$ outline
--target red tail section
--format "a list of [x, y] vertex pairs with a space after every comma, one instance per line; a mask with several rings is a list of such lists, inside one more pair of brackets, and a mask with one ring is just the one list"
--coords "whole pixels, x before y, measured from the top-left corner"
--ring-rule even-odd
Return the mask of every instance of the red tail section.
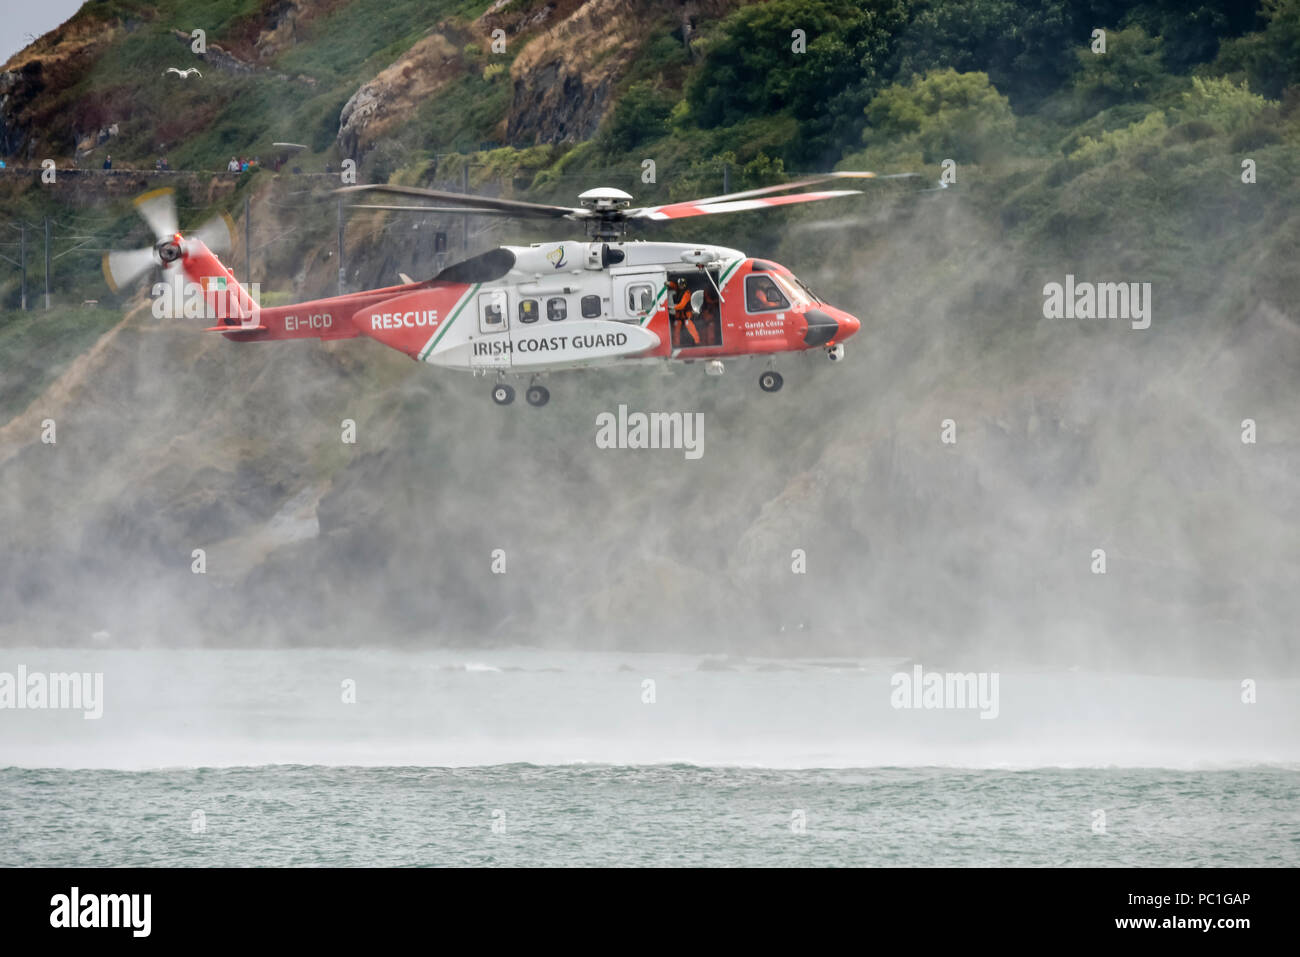
[[177, 241], [182, 251], [181, 262], [187, 281], [202, 288], [209, 317], [217, 320], [217, 324], [206, 331], [234, 332], [258, 332], [267, 329], [260, 323], [260, 307], [235, 278], [233, 274], [201, 240], [185, 240], [178, 236]]
[[314, 338], [328, 340], [357, 337], [362, 332], [353, 319], [360, 311], [395, 296], [429, 287], [431, 283], [414, 283], [269, 308], [260, 307], [248, 291], [238, 283], [233, 274], [202, 241], [178, 238], [182, 264], [187, 281], [202, 287], [207, 303], [216, 305], [205, 313], [217, 322], [206, 331], [219, 332], [236, 341], [265, 341]]

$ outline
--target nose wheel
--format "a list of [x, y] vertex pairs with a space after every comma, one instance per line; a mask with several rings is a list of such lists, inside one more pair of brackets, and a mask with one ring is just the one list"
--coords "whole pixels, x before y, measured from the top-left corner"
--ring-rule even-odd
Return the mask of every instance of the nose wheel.
[[759, 376], [759, 384], [761, 389], [766, 392], [771, 393], [777, 392], [782, 388], [783, 382], [783, 378], [778, 372], [771, 370], [766, 370]]
[[526, 392], [526, 399], [529, 404], [535, 407], [541, 407], [546, 405], [550, 398], [549, 391], [543, 386], [534, 384], [529, 387]]
[[509, 405], [515, 400], [515, 391], [513, 387], [504, 383], [499, 383], [493, 386], [492, 395], [493, 401], [499, 405]]

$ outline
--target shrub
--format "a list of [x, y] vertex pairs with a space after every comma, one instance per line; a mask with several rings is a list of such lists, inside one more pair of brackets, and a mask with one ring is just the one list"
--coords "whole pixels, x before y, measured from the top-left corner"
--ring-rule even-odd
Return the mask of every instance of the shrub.
[[1190, 118], [1201, 119], [1226, 132], [1232, 132], [1251, 125], [1268, 103], [1263, 97], [1250, 92], [1247, 82], [1243, 80], [1239, 85], [1226, 78], [1209, 78], [1193, 77], [1191, 90], [1182, 96], [1181, 114]]
[[1140, 146], [1162, 139], [1168, 131], [1164, 111], [1154, 111], [1139, 121], [1123, 128], [1106, 132], [1097, 137], [1084, 136], [1077, 147], [1070, 155], [1070, 159], [1083, 164], [1092, 165], [1109, 161], [1125, 151], [1135, 150]]
[[937, 162], [949, 157], [960, 162], [979, 162], [994, 154], [1002, 152], [1015, 131], [1015, 119], [1007, 99], [993, 87], [985, 73], [960, 73], [951, 69], [930, 72], [905, 84], [892, 85], [873, 98], [865, 110], [868, 126], [863, 135], [864, 145], [877, 148], [888, 146], [891, 152], [919, 151], [926, 162]]

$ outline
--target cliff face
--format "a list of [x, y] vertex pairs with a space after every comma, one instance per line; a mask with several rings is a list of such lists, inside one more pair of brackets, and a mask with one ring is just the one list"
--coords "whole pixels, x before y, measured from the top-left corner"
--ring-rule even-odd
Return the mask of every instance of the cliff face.
[[[347, 94], [335, 125], [339, 152], [360, 161], [381, 141], [416, 120], [421, 108], [466, 74], [490, 78], [503, 68], [511, 91], [494, 118], [493, 138], [515, 146], [580, 142], [592, 135], [610, 109], [617, 89], [655, 29], [674, 29], [679, 42], [689, 42], [697, 18], [719, 19], [736, 5], [736, 0], [559, 0], [542, 4], [493, 3], [474, 20], [437, 14], [446, 4], [435, 4], [423, 33], [372, 74], [373, 60], [343, 81]], [[336, 58], [348, 3], [269, 2], [208, 34], [205, 54], [191, 54], [189, 32], [166, 25], [177, 45], [169, 51], [144, 47], [124, 70], [119, 41], [162, 23], [119, 16], [101, 17], [90, 7], [10, 60], [0, 75], [0, 153], [13, 159], [82, 157], [120, 135], [138, 150], [147, 132], [146, 156], [160, 140], [176, 144], [219, 122], [224, 103], [181, 81], [157, 82], [164, 60], [195, 64], [208, 73], [208, 87], [217, 76], [286, 80], [285, 98], [309, 98], [334, 80], [280, 67], [285, 58], [321, 43], [327, 61]], [[278, 139], [301, 139], [303, 130], [285, 130], [281, 121]], [[492, 50], [495, 30], [504, 31], [505, 52]], [[438, 142], [438, 130], [421, 131], [420, 140]], [[117, 57], [111, 64], [99, 65], [106, 51]], [[140, 17], [157, 16], [142, 7]]]
[[300, 38], [300, 28], [310, 23], [314, 12], [319, 11], [324, 4], [311, 5], [303, 0], [280, 0], [267, 10], [265, 23], [259, 31], [254, 46], [258, 58], [262, 60], [270, 59], [283, 50], [292, 46]]
[[647, 27], [675, 5], [644, 0], [587, 0], [565, 17], [557, 16], [531, 26], [520, 40], [524, 45], [509, 70], [514, 94], [506, 124], [506, 139], [513, 144], [577, 142], [591, 137], [611, 104], [612, 90], [645, 37]]
[[[518, 145], [576, 142], [591, 138], [613, 104], [613, 93], [655, 25], [671, 23], [687, 44], [698, 18], [720, 19], [738, 4], [735, 0], [709, 0], [682, 2], [667, 0], [586, 0], [565, 13], [566, 3], [547, 8], [517, 25], [523, 45], [510, 70], [513, 97], [505, 125], [507, 142]], [[490, 13], [481, 20], [487, 28], [498, 24], [498, 18]]]
[[40, 158], [66, 156], [74, 150], [78, 140], [86, 135], [86, 127], [108, 126], [105, 117], [87, 115], [94, 112], [93, 103], [81, 112], [70, 110], [61, 95], [93, 68], [98, 59], [120, 34], [121, 26], [86, 18], [66, 25], [43, 36], [10, 59], [0, 72], [0, 155], [28, 161]]
[[394, 63], [359, 88], [342, 108], [338, 138], [340, 152], [347, 157], [359, 158], [369, 152], [377, 141], [392, 131], [395, 125], [410, 121], [414, 113], [426, 98], [439, 95], [449, 82], [468, 69], [459, 48], [442, 33], [434, 33], [418, 42]]
[[0, 152], [9, 157], [22, 156], [29, 158], [35, 151], [36, 144], [30, 141], [29, 133], [31, 126], [28, 107], [34, 96], [41, 91], [41, 64], [39, 60], [32, 60], [19, 69], [8, 69], [0, 74]]
[[[117, 60], [105, 65], [105, 56], [117, 52], [122, 40], [157, 22], [158, 12], [147, 6], [125, 16], [89, 3], [74, 17], [13, 56], [0, 73], [0, 154], [26, 164], [49, 158], [61, 164], [110, 143], [132, 117], [171, 112], [177, 119], [173, 133], [162, 132], [162, 139], [188, 127], [182, 114], [197, 112], [200, 126], [209, 111], [185, 101], [186, 89], [172, 80], [169, 87], [158, 82], [164, 67], [178, 62], [210, 72], [247, 75], [269, 69], [258, 60], [271, 58], [293, 38], [301, 21], [310, 22], [312, 9], [299, 0], [283, 0], [260, 9], [240, 24], [241, 29], [219, 35], [228, 39], [225, 46], [212, 35], [203, 54], [191, 54], [189, 31], [171, 30], [176, 46], [164, 56], [156, 50], [143, 62]], [[297, 75], [293, 80], [310, 87], [315, 80]]]
[[[520, 7], [496, 2], [472, 24], [443, 23], [356, 91], [342, 110], [338, 140], [342, 154], [360, 159], [399, 124], [409, 122], [424, 100], [443, 95], [451, 81], [467, 73], [487, 75], [499, 64], [507, 67], [512, 96], [496, 131], [498, 139], [514, 147], [579, 142], [592, 136], [611, 107], [615, 90], [655, 25], [681, 18], [684, 23], [699, 15], [722, 16], [733, 3], [727, 1], [678, 3], [673, 0], [563, 0]], [[496, 30], [504, 31], [505, 52], [494, 51], [491, 44]]]

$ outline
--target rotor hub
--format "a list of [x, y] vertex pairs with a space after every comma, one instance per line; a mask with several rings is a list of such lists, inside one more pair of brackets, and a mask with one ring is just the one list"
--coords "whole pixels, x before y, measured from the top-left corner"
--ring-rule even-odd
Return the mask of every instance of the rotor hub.
[[627, 229], [627, 211], [632, 201], [633, 197], [625, 191], [610, 187], [597, 187], [581, 193], [578, 198], [582, 207], [591, 210], [595, 215], [586, 220], [589, 236], [597, 241], [607, 242], [625, 237]]
[[633, 198], [630, 194], [620, 189], [609, 187], [598, 187], [585, 191], [579, 195], [579, 200], [582, 206], [600, 213], [610, 212], [627, 209], [630, 205]]

